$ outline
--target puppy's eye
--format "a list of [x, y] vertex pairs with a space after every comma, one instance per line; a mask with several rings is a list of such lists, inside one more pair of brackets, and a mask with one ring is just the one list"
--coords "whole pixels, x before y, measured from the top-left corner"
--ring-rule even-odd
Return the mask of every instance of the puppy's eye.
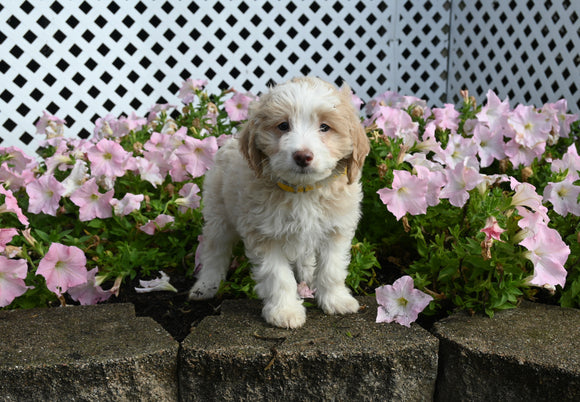
[[289, 130], [290, 127], [288, 122], [281, 122], [277, 127], [279, 130], [284, 132]]
[[320, 131], [323, 132], [327, 132], [332, 128], [326, 124], [321, 124], [320, 127]]

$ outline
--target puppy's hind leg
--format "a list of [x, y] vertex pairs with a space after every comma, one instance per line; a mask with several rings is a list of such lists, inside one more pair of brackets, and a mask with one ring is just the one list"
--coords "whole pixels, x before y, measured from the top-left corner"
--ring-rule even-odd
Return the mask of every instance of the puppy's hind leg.
[[201, 267], [197, 275], [197, 280], [189, 292], [189, 300], [200, 300], [209, 299], [215, 296], [219, 288], [221, 281], [225, 279], [231, 260], [232, 248], [238, 238], [233, 229], [226, 223], [219, 219], [219, 222], [214, 221], [207, 222], [203, 230], [203, 239], [200, 257], [201, 261]]

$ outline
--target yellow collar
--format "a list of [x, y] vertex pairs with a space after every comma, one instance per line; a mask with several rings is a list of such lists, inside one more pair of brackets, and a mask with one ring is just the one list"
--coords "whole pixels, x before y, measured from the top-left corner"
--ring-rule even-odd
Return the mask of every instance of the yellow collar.
[[302, 193], [311, 191], [322, 187], [330, 181], [347, 174], [347, 167], [344, 167], [343, 171], [335, 174], [330, 177], [312, 185], [297, 185], [291, 184], [285, 181], [281, 180], [277, 182], [277, 186], [281, 189], [287, 192], [296, 193]]

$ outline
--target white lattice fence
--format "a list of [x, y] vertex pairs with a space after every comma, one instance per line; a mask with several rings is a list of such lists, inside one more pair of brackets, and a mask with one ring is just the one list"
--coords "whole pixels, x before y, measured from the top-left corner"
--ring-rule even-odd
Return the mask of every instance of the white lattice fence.
[[568, 107], [575, 113], [580, 113], [580, 68], [580, 1], [474, 1], [454, 2], [451, 38], [449, 93], [457, 103], [460, 88], [468, 88], [481, 101], [485, 100], [485, 94], [490, 87], [503, 99], [508, 96], [513, 106], [518, 103], [538, 105], [564, 98], [568, 99]]
[[135, 111], [141, 116], [156, 102], [177, 102], [176, 95], [180, 83], [187, 78], [208, 78], [211, 92], [228, 87], [260, 93], [268, 83], [283, 81], [297, 75], [313, 74], [339, 84], [344, 80], [365, 100], [388, 89], [424, 98], [432, 105], [458, 100], [455, 95], [463, 86], [482, 96], [489, 87], [517, 102], [536, 103], [566, 97], [575, 113], [580, 109], [576, 79], [579, 61], [579, 2], [468, 1], [436, 0], [427, 1], [393, 0], [197, 1], [129, 0], [10, 0], [0, 4], [0, 146], [17, 145], [32, 154], [36, 149], [33, 124], [44, 109], [68, 121], [67, 135], [86, 137], [92, 132], [94, 120], [109, 113], [117, 116]]
[[230, 87], [257, 93], [265, 89], [268, 83], [282, 81], [297, 75], [312, 74], [340, 84], [344, 79], [364, 100], [386, 90], [399, 90], [437, 101], [444, 97], [446, 89], [442, 77], [446, 70], [447, 26], [448, 1], [426, 1], [417, 6], [411, 1], [193, 1], [82, 1], [74, 0], [40, 1], [13, 1], [0, 4], [0, 45], [2, 82], [0, 89], [0, 120], [2, 145], [18, 145], [30, 152], [35, 150], [33, 122], [46, 110], [68, 121], [68, 135], [89, 136], [96, 118], [110, 113], [117, 116], [135, 110], [142, 115], [156, 102], [175, 102], [179, 85], [186, 77], [210, 79], [209, 91]]

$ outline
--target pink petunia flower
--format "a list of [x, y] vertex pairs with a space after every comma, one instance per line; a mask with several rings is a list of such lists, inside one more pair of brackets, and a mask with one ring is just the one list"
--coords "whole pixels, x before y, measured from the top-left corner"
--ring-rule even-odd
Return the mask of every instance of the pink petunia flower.
[[501, 233], [505, 232], [505, 229], [502, 229], [499, 225], [496, 218], [493, 216], [489, 216], [486, 220], [485, 227], [479, 231], [485, 233], [486, 237], [486, 240], [493, 240], [502, 241], [500, 238]]
[[26, 186], [30, 182], [34, 179], [34, 174], [30, 171], [25, 171], [21, 174], [9, 168], [8, 163], [2, 163], [0, 166], [0, 183], [3, 183], [5, 187], [13, 191], [17, 191]]
[[314, 298], [316, 291], [316, 289], [311, 289], [305, 281], [301, 282], [297, 284], [297, 289], [299, 297], [303, 299], [312, 298]]
[[543, 225], [533, 236], [527, 237], [518, 244], [522, 245], [529, 250], [524, 255], [534, 264], [534, 271], [533, 275], [528, 281], [530, 284], [542, 287], [546, 285], [554, 286], [559, 285], [564, 287], [566, 279], [567, 272], [564, 265], [570, 253], [570, 248], [565, 244], [556, 230]]
[[540, 142], [531, 148], [524, 145], [524, 144], [519, 143], [514, 139], [512, 139], [505, 144], [505, 153], [514, 167], [525, 166], [530, 166], [534, 161], [534, 159], [541, 157], [545, 150], [546, 142]]
[[26, 191], [29, 196], [29, 203], [28, 212], [36, 214], [42, 212], [49, 215], [56, 216], [56, 212], [59, 207], [59, 203], [62, 196], [65, 192], [65, 187], [52, 175], [45, 174], [38, 179], [33, 181], [26, 187]]
[[25, 284], [24, 280], [27, 276], [28, 268], [26, 260], [22, 259], [10, 259], [0, 255], [0, 308], [9, 305], [17, 297], [25, 293], [30, 287]]
[[45, 111], [43, 111], [43, 116], [38, 120], [36, 124], [37, 134], [45, 134], [48, 139], [58, 137], [62, 137], [64, 133], [64, 126], [66, 123], [65, 121], [55, 116], [51, 115]]
[[477, 153], [480, 159], [480, 164], [481, 168], [490, 166], [494, 160], [501, 160], [505, 158], [505, 145], [502, 134], [491, 130], [486, 126], [482, 124], [477, 124], [474, 129], [474, 139], [477, 145]]
[[181, 99], [183, 103], [188, 104], [193, 102], [196, 95], [196, 91], [203, 89], [208, 83], [208, 80], [198, 79], [193, 79], [189, 78], [183, 82], [178, 94], [178, 97]]
[[447, 183], [440, 193], [440, 198], [449, 199], [450, 204], [457, 207], [463, 207], [469, 198], [469, 194], [468, 191], [470, 191], [483, 181], [481, 174], [475, 169], [466, 165], [465, 160], [463, 163], [459, 163], [452, 169], [447, 169], [446, 172]]
[[239, 92], [238, 92], [229, 99], [224, 102], [224, 107], [231, 121], [242, 121], [247, 119], [248, 115], [248, 110], [250, 103], [256, 99], [251, 96], [245, 95]]
[[145, 157], [138, 157], [134, 158], [135, 167], [136, 167], [140, 175], [141, 179], [149, 182], [155, 187], [163, 183], [166, 173], [162, 173], [160, 169], [160, 165], [154, 162], [155, 158], [159, 158], [163, 164], [165, 163], [162, 155], [158, 152], [147, 152]]
[[87, 282], [86, 257], [82, 250], [74, 246], [68, 246], [58, 243], [52, 243], [47, 253], [38, 264], [37, 274], [45, 277], [47, 288], [59, 296], [70, 288]]
[[98, 176], [103, 175], [109, 177], [120, 177], [124, 175], [126, 170], [125, 164], [130, 156], [128, 152], [123, 149], [121, 145], [111, 140], [106, 139], [102, 139], [87, 151], [87, 156], [91, 164], [91, 172], [93, 176]]
[[147, 118], [148, 122], [152, 122], [158, 118], [159, 113], [166, 112], [170, 109], [176, 108], [178, 106], [170, 104], [166, 103], [167, 104], [157, 104], [153, 106], [149, 109], [149, 112]]
[[170, 224], [174, 222], [175, 218], [169, 215], [164, 214], [160, 214], [153, 220], [148, 221], [147, 223], [139, 228], [142, 231], [152, 236], [157, 230], [165, 230]]
[[528, 183], [520, 183], [514, 178], [510, 176], [510, 186], [515, 193], [512, 197], [511, 206], [523, 206], [539, 213], [543, 217], [544, 221], [549, 222], [549, 219], [547, 215], [547, 208], [542, 205], [542, 197], [537, 194], [535, 186]]
[[569, 146], [566, 152], [560, 160], [554, 160], [551, 165], [551, 170], [554, 172], [563, 172], [568, 170], [567, 178], [568, 177], [577, 181], [580, 177], [580, 157], [576, 148], [575, 143]]
[[543, 200], [545, 202], [549, 202], [552, 204], [554, 211], [562, 216], [566, 216], [569, 213], [580, 217], [580, 205], [578, 202], [578, 197], [580, 194], [580, 186], [574, 185], [574, 181], [572, 178], [568, 178], [562, 181], [554, 183], [548, 183], [544, 189]]
[[516, 209], [518, 212], [518, 214], [521, 218], [517, 223], [522, 230], [523, 231], [517, 234], [518, 242], [529, 236], [532, 236], [537, 233], [545, 227], [548, 223], [547, 216], [535, 211], [532, 211], [525, 207], [521, 206], [517, 206]]
[[107, 115], [96, 120], [95, 125], [93, 132], [93, 139], [98, 141], [105, 138], [110, 138], [114, 136], [114, 127], [116, 127], [117, 122], [117, 118], [111, 114], [107, 114]]
[[78, 301], [82, 305], [94, 305], [100, 302], [106, 301], [113, 293], [102, 289], [101, 286], [97, 285], [95, 278], [99, 268], [94, 268], [87, 272], [86, 282], [76, 286], [70, 287], [67, 292], [74, 301]]
[[434, 152], [436, 154], [443, 154], [444, 152], [439, 141], [437, 140], [436, 135], [436, 126], [433, 121], [429, 121], [425, 126], [421, 139], [415, 146], [419, 152], [427, 154], [430, 152]]
[[13, 237], [18, 234], [18, 233], [17, 229], [13, 228], [0, 228], [0, 252], [3, 252], [5, 249], [7, 244], [12, 241]]
[[79, 219], [82, 221], [88, 221], [97, 218], [108, 218], [112, 216], [112, 207], [110, 203], [113, 197], [114, 190], [111, 190], [105, 193], [100, 193], [95, 178], [93, 178], [86, 182], [70, 196], [72, 202], [79, 207]]
[[54, 171], [57, 169], [61, 171], [65, 171], [69, 169], [72, 165], [73, 160], [70, 155], [69, 147], [66, 141], [61, 141], [57, 146], [55, 152], [52, 156], [45, 159], [45, 163], [47, 168], [47, 174], [54, 174]]
[[23, 225], [28, 226], [29, 224], [28, 218], [24, 215], [21, 209], [18, 205], [17, 200], [14, 196], [11, 190], [5, 189], [0, 183], [0, 194], [5, 196], [4, 204], [0, 205], [0, 214], [8, 212], [15, 213], [18, 219]]
[[487, 93], [487, 103], [476, 116], [480, 122], [484, 123], [495, 133], [503, 133], [503, 127], [507, 126], [507, 117], [510, 110], [509, 100], [500, 101], [499, 97], [490, 89]]
[[2, 165], [6, 164], [6, 167], [15, 172], [21, 174], [27, 170], [31, 170], [38, 165], [33, 159], [29, 157], [19, 148], [14, 146], [8, 147], [0, 147], [0, 155], [3, 160]]
[[365, 109], [368, 115], [374, 115], [378, 111], [381, 106], [387, 106], [395, 108], [402, 108], [401, 104], [402, 105], [405, 99], [404, 96], [392, 91], [387, 91], [370, 100], [367, 104]]
[[376, 321], [377, 323], [384, 322], [389, 323], [393, 321], [410, 328], [410, 324], [418, 318], [418, 314], [424, 310], [433, 298], [421, 291], [414, 288], [413, 279], [409, 276], [403, 276], [395, 281], [392, 285], [388, 285], [382, 286], [376, 289], [376, 299], [379, 304]]
[[418, 123], [413, 122], [410, 116], [406, 111], [382, 105], [373, 117], [377, 126], [383, 130], [384, 135], [391, 138], [402, 138], [405, 145], [411, 146], [418, 141]]
[[419, 179], [426, 181], [428, 185], [427, 188], [426, 200], [427, 206], [434, 206], [440, 204], [440, 193], [442, 188], [446, 183], [446, 176], [444, 172], [439, 170], [431, 170], [425, 166], [419, 165], [415, 165], [414, 168], [416, 172]]
[[141, 203], [144, 199], [144, 195], [142, 194], [137, 195], [129, 193], [127, 193], [121, 200], [113, 199], [109, 202], [113, 207], [115, 216], [124, 216], [128, 215], [134, 211], [140, 209]]
[[117, 127], [114, 133], [114, 137], [121, 137], [125, 136], [131, 132], [140, 130], [143, 126], [147, 124], [147, 119], [137, 116], [135, 112], [133, 111], [130, 116], [124, 117], [126, 116], [121, 117], [117, 122]]
[[519, 144], [523, 145], [528, 148], [533, 148], [539, 143], [545, 143], [547, 140], [551, 129], [551, 125], [542, 114], [537, 112], [532, 106], [525, 106], [520, 104], [508, 115], [508, 123], [515, 133], [513, 139]]
[[447, 145], [443, 153], [436, 155], [434, 159], [446, 165], [452, 169], [459, 163], [459, 164], [463, 163], [466, 159], [470, 159], [470, 165], [477, 166], [478, 164], [476, 157], [478, 150], [477, 142], [472, 138], [465, 138], [458, 134], [451, 134]]
[[578, 120], [578, 116], [573, 114], [568, 114], [566, 113], [568, 109], [566, 99], [562, 99], [554, 103], [546, 103], [542, 108], [541, 113], [546, 116], [551, 123], [552, 126], [551, 135], [554, 135], [553, 142], [557, 141], [558, 137], [568, 138], [571, 128], [571, 124], [577, 120]]
[[427, 181], [412, 175], [408, 171], [400, 170], [394, 170], [394, 177], [392, 185], [392, 189], [384, 188], [378, 191], [381, 201], [386, 205], [388, 210], [395, 215], [398, 220], [408, 212], [413, 215], [423, 214], [426, 213], [427, 205], [426, 198], [428, 185]]
[[85, 161], [79, 159], [75, 163], [69, 175], [61, 182], [65, 189], [63, 196], [68, 197], [79, 188], [89, 177], [88, 173], [88, 169], [87, 165]]
[[169, 282], [170, 278], [164, 271], [159, 271], [161, 277], [149, 281], [139, 280], [140, 287], [135, 287], [135, 291], [138, 293], [146, 293], [158, 291], [166, 291], [177, 292], [177, 289]]
[[[218, 149], [217, 141], [215, 137], [211, 136], [201, 140], [191, 137], [187, 137], [184, 144], [179, 147], [175, 152], [175, 154], [179, 160], [174, 166], [174, 168], [180, 165], [185, 166], [186, 171], [194, 178], [203, 176], [207, 170], [213, 166], [213, 158]], [[173, 177], [175, 173], [171, 172], [170, 173]]]
[[449, 129], [451, 133], [456, 133], [459, 126], [459, 117], [460, 113], [456, 110], [454, 104], [445, 104], [443, 108], [433, 108], [432, 111], [435, 118], [435, 124], [440, 128], [444, 130]]
[[181, 213], [184, 213], [191, 209], [197, 209], [200, 205], [201, 198], [199, 195], [200, 189], [198, 185], [194, 183], [186, 183], [183, 187], [178, 194], [182, 196], [182, 197], [175, 200], [175, 202], [178, 206]]

